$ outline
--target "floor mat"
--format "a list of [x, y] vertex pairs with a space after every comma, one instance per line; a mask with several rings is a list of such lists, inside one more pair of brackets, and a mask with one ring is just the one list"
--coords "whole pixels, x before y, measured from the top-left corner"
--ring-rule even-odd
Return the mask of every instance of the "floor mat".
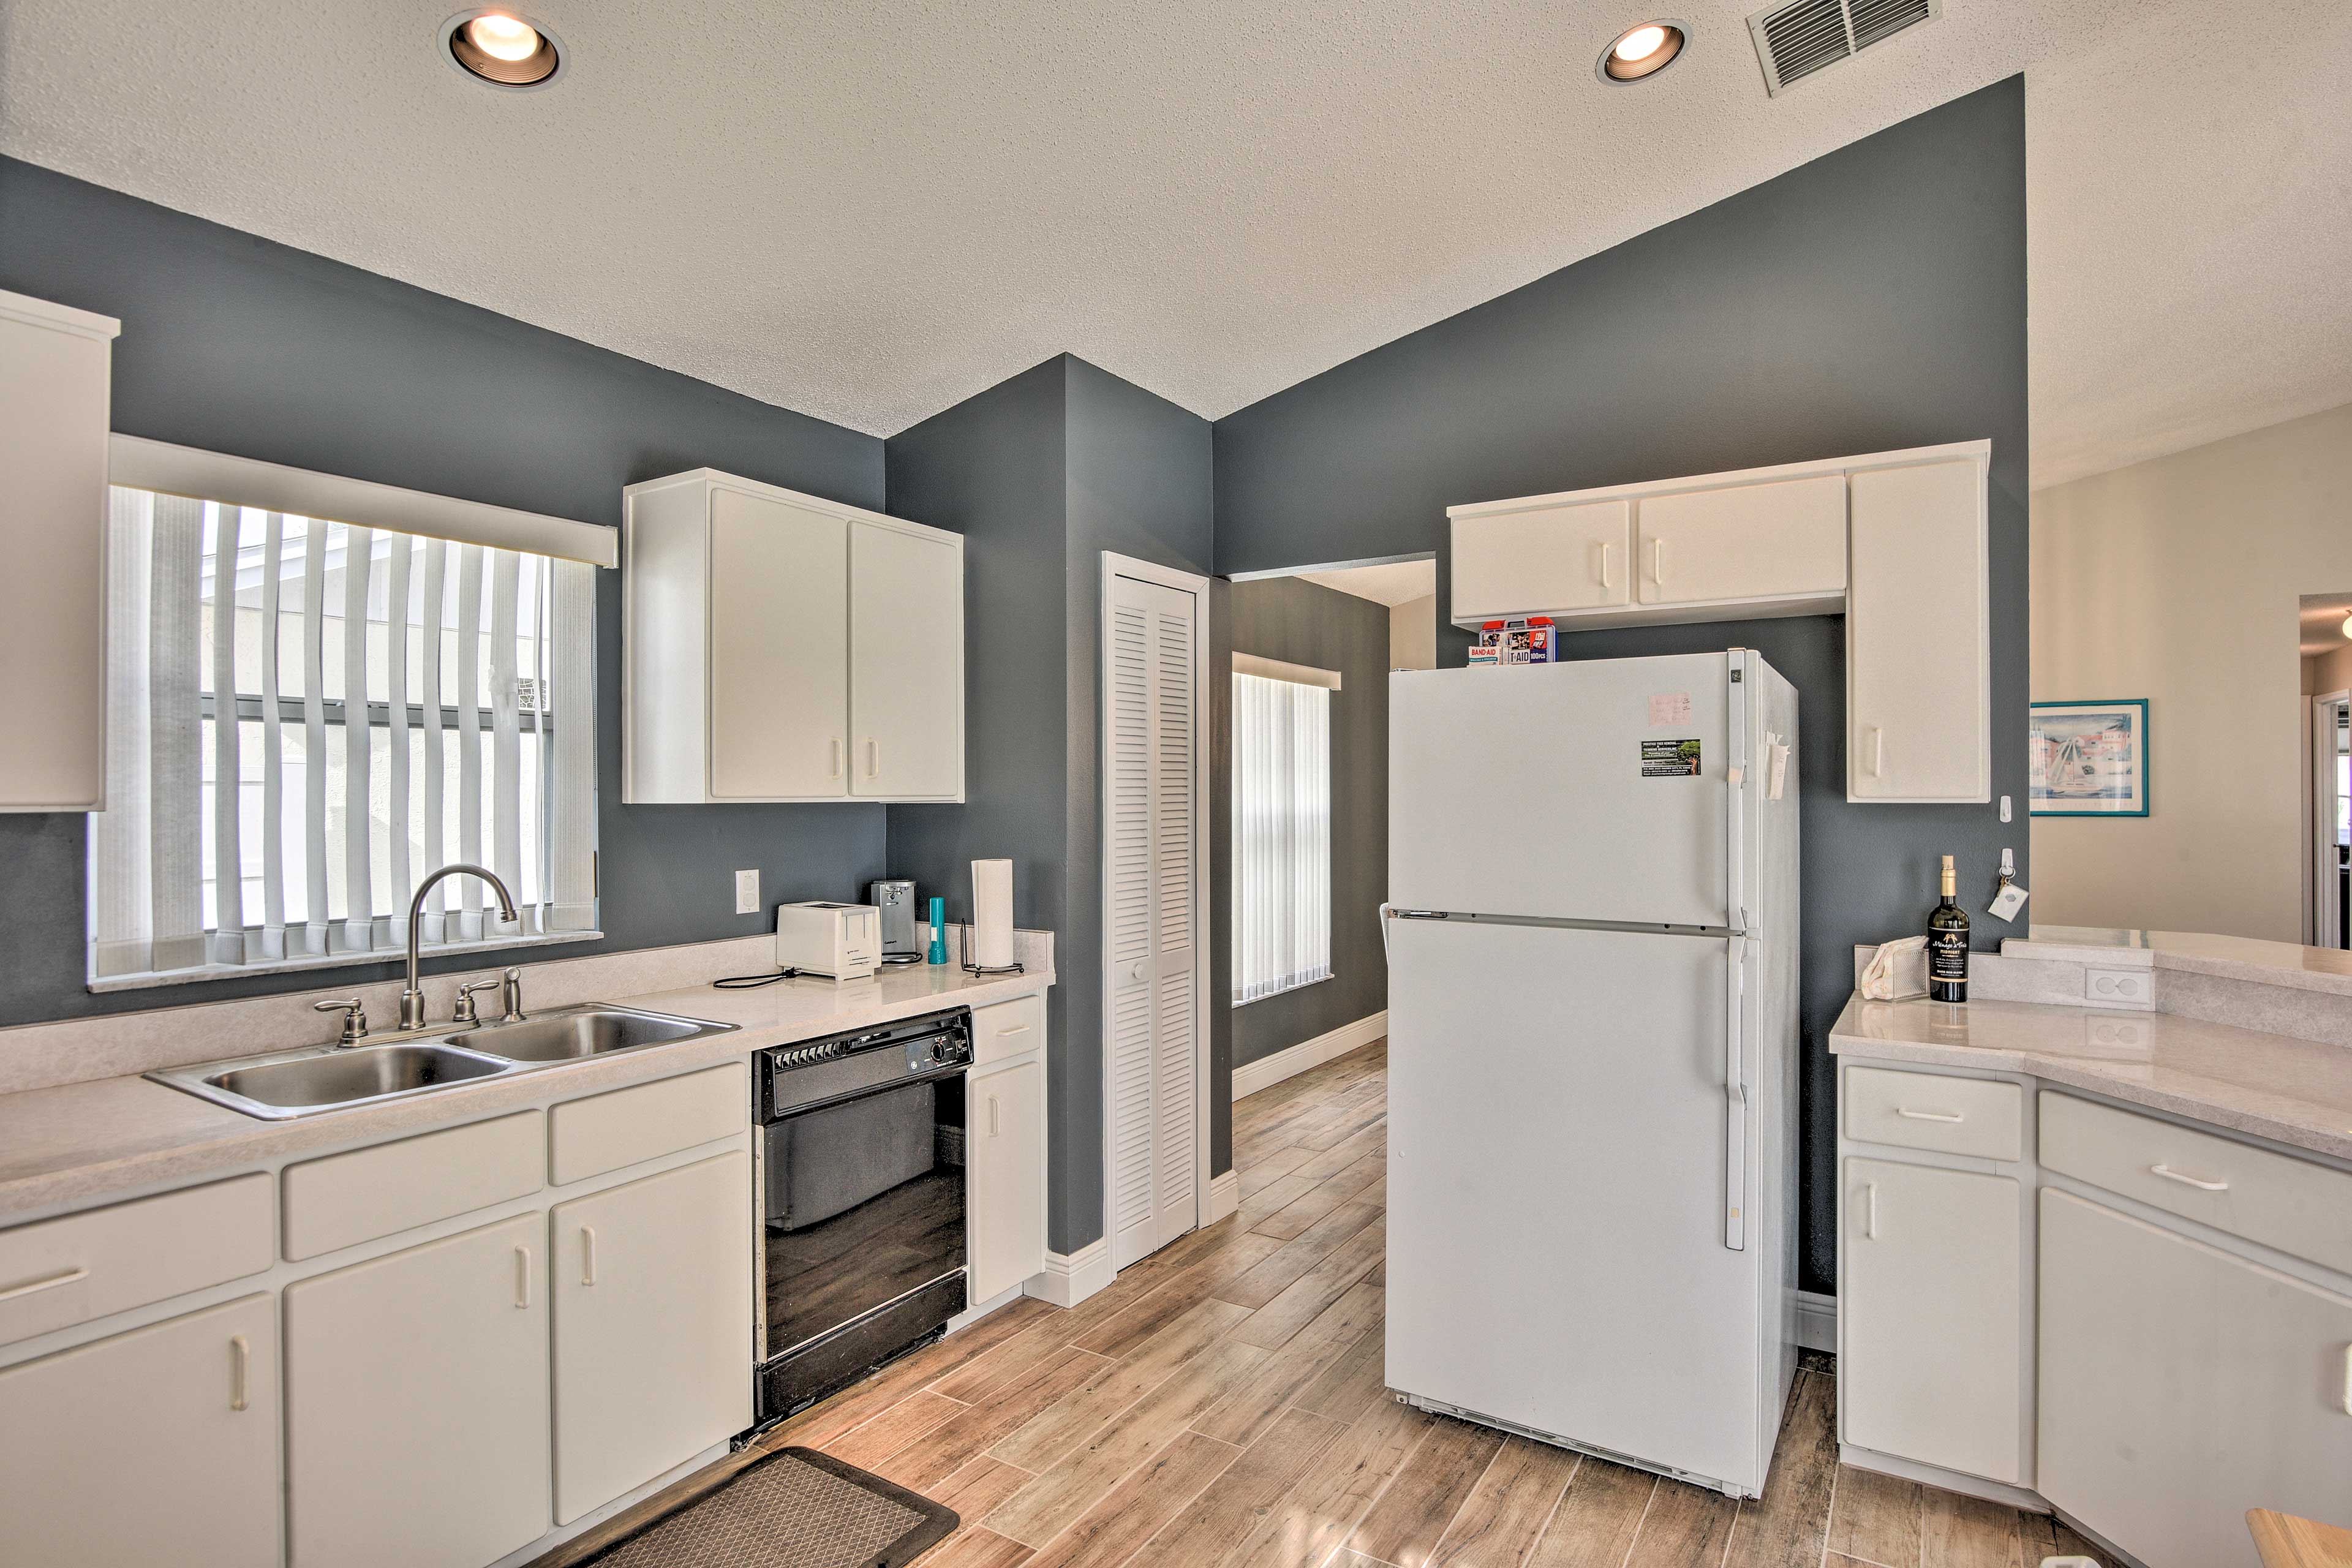
[[814, 1450], [788, 1447], [750, 1466], [719, 1489], [663, 1518], [591, 1560], [591, 1568], [900, 1568], [959, 1527], [955, 1512], [878, 1477]]

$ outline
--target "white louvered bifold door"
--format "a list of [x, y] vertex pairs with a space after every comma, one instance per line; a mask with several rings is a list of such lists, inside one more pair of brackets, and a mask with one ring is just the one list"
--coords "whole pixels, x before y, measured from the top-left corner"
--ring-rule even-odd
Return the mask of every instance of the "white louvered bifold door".
[[1113, 575], [1106, 631], [1108, 762], [1106, 778], [1108, 913], [1106, 942], [1110, 1081], [1111, 1218], [1113, 1266], [1122, 1268], [1197, 1226], [1199, 1093], [1196, 1068], [1202, 1020], [1196, 1000], [1203, 953], [1198, 894], [1199, 757], [1195, 594]]

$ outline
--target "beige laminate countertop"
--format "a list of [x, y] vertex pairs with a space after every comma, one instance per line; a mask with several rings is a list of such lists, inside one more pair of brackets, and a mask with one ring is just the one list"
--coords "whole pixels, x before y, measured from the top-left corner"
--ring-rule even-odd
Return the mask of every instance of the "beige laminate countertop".
[[708, 985], [610, 1000], [616, 1004], [739, 1026], [736, 1032], [562, 1064], [410, 1098], [284, 1121], [261, 1121], [134, 1075], [0, 1094], [0, 1224], [14, 1224], [108, 1198], [175, 1185], [226, 1172], [455, 1124], [556, 1098], [572, 1098], [740, 1059], [770, 1046], [863, 1028], [951, 1006], [977, 1006], [1040, 990], [1055, 982], [1050, 968], [1003, 977], [974, 977], [953, 966], [911, 965], [887, 970], [874, 979], [840, 985], [819, 980], [791, 980], [758, 989], [721, 990]]
[[1953, 1066], [2019, 1073], [2336, 1158], [2352, 1161], [2352, 1051], [2342, 1047], [2248, 1030], [2166, 1013], [2128, 1012], [1981, 1000], [1963, 1005], [1874, 1001], [1851, 997], [1831, 1033], [1832, 1052], [1927, 1066]]

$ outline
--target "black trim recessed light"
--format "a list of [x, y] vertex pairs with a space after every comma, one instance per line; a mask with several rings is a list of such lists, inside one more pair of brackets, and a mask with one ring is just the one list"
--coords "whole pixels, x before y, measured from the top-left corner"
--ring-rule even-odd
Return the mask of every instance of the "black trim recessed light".
[[567, 60], [560, 41], [544, 25], [504, 6], [465, 10], [448, 18], [439, 29], [439, 47], [444, 58], [473, 79], [509, 90], [526, 90], [551, 85], [561, 75]]
[[1605, 84], [1622, 85], [1652, 77], [1679, 58], [1686, 40], [1686, 31], [1680, 22], [1662, 19], [1645, 22], [1625, 29], [1605, 48], [1596, 64], [1596, 75]]

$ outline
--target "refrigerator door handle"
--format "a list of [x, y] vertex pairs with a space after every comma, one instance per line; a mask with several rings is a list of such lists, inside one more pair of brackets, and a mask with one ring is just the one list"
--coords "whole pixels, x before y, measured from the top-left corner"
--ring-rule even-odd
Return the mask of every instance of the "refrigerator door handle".
[[1396, 916], [1396, 906], [1383, 901], [1379, 907], [1381, 933], [1382, 937], [1384, 963], [1390, 962], [1390, 923]]
[[1744, 1023], [1744, 964], [1747, 938], [1735, 934], [1727, 940], [1727, 997], [1725, 1220], [1724, 1246], [1732, 1250], [1746, 1249], [1745, 1192], [1747, 1097], [1745, 1082]]

